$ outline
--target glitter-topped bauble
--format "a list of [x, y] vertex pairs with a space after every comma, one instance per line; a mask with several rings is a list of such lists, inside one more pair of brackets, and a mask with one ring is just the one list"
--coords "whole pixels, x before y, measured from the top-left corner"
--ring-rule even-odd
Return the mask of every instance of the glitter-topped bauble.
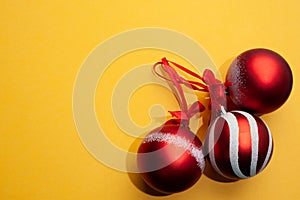
[[288, 98], [292, 88], [293, 79], [291, 70], [288, 64], [284, 58], [275, 52], [267, 49], [257, 48], [259, 49], [253, 49], [246, 51], [238, 56], [232, 63], [227, 73], [226, 81], [232, 83], [232, 85], [228, 87], [229, 94], [232, 100], [240, 110], [243, 110], [251, 113], [262, 114], [271, 112], [279, 108]]
[[205, 166], [205, 162], [202, 150], [202, 146], [201, 142], [196, 135], [191, 132], [187, 125], [181, 124], [179, 119], [173, 119], [168, 121], [160, 127], [151, 131], [144, 139], [138, 150], [137, 161], [138, 168], [141, 173], [142, 177], [147, 184], [154, 189], [160, 192], [169, 194], [172, 193], [180, 192], [189, 188], [196, 183], [202, 174]]
[[236, 180], [252, 177], [262, 171], [267, 165], [271, 157], [273, 149], [273, 145], [272, 136], [268, 127], [260, 118], [242, 111], [224, 112], [209, 126], [204, 144], [204, 152], [207, 160], [217, 174], [227, 179]]

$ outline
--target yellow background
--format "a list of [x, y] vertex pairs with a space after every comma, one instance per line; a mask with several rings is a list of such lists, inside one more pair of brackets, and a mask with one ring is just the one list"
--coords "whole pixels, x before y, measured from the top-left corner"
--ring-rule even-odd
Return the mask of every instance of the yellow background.
[[[299, 81], [300, 51], [299, 4], [297, 0], [282, 1], [216, 1], [187, 0], [183, 1], [122, 1], [112, 0], [108, 1], [84, 0], [68, 1], [2, 0], [0, 4], [0, 128], [0, 200], [17, 200], [21, 199], [36, 200], [72, 200], [139, 199], [143, 200], [154, 199], [225, 199], [300, 199], [299, 171], [300, 167], [299, 147], [300, 141], [299, 124], [300, 94]], [[247, 49], [255, 47], [265, 47], [273, 49], [286, 58], [292, 69], [294, 77], [294, 85], [292, 93], [286, 104], [276, 111], [263, 117], [272, 131], [275, 142], [275, 150], [270, 164], [265, 171], [253, 178], [235, 183], [218, 183], [203, 176], [193, 188], [181, 193], [164, 197], [151, 196], [140, 191], [131, 181], [128, 174], [113, 170], [101, 164], [90, 155], [83, 146], [77, 134], [72, 115], [72, 91], [76, 75], [82, 63], [93, 48], [112, 35], [131, 29], [149, 26], [161, 27], [176, 30], [193, 38], [207, 50], [217, 66], [222, 66], [231, 58]], [[160, 53], [153, 53], [153, 57], [149, 56], [136, 56], [135, 64], [158, 61]], [[147, 110], [141, 102], [130, 107], [134, 116], [142, 116]], [[141, 98], [137, 92], [135, 98], [138, 103], [147, 94], [151, 100], [151, 92], [144, 92]], [[123, 136], [111, 136], [115, 143], [121, 146], [126, 144], [118, 139]], [[140, 124], [146, 123], [150, 119], [141, 120], [135, 117]], [[117, 79], [120, 74], [116, 72], [112, 79]], [[169, 97], [171, 106], [175, 105], [173, 99]], [[165, 100], [163, 104], [167, 107], [169, 103]], [[109, 78], [106, 84], [110, 87]]]

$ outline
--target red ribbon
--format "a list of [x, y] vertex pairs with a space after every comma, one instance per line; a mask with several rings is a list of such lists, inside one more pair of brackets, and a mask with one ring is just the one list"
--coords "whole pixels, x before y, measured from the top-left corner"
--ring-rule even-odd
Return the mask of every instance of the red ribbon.
[[[182, 111], [168, 111], [172, 116], [176, 118], [189, 121], [189, 119], [197, 113], [202, 112], [206, 109], [201, 102], [197, 101], [193, 103], [189, 108], [181, 85], [183, 85], [191, 89], [204, 92], [209, 92], [211, 101], [209, 107], [214, 109], [211, 112], [218, 113], [225, 104], [226, 99], [225, 92], [226, 87], [232, 85], [229, 82], [223, 83], [220, 80], [216, 79], [212, 71], [208, 69], [205, 70], [202, 77], [198, 74], [174, 62], [170, 61], [163, 57], [161, 61], [154, 64], [153, 69], [156, 75], [161, 78], [170, 82], [169, 86], [170, 86], [176, 97]], [[180, 76], [176, 71], [170, 64], [170, 63], [177, 68], [186, 73], [196, 78], [202, 82], [187, 80]], [[169, 78], [157, 72], [157, 66], [161, 65], [163, 71], [167, 74]]]

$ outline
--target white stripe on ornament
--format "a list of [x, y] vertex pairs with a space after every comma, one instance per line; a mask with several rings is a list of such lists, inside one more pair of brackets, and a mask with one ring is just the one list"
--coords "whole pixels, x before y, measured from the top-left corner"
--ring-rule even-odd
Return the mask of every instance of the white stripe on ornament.
[[258, 171], [260, 172], [265, 168], [270, 158], [273, 147], [272, 138], [271, 132], [269, 128], [265, 122], [263, 121], [265, 124], [267, 128], [268, 132], [269, 140], [269, 144], [267, 154], [263, 164], [260, 170]]
[[252, 151], [251, 158], [250, 172], [250, 176], [252, 176], [256, 175], [257, 164], [258, 158], [259, 143], [258, 128], [257, 123], [254, 117], [250, 114], [246, 112], [242, 111], [234, 111], [241, 114], [245, 116], [247, 119], [249, 123], [250, 128], [251, 140]]
[[[184, 138], [177, 135], [171, 134], [172, 133], [167, 133], [153, 132], [145, 137], [143, 141], [143, 143], [154, 142], [165, 142], [168, 144], [172, 144], [178, 147], [182, 148], [186, 151], [187, 151], [194, 157], [196, 161], [198, 166], [201, 170], [203, 172], [205, 167], [204, 154], [203, 156], [202, 148], [199, 148], [189, 141], [188, 141]], [[197, 137], [196, 134], [195, 137]]]
[[[221, 118], [219, 116], [214, 122], [209, 129], [208, 137], [208, 148], [210, 161], [212, 166], [217, 173], [222, 176], [229, 179], [231, 178], [225, 175], [224, 175], [218, 167], [215, 158], [215, 154], [214, 149], [215, 143], [218, 141], [214, 141], [215, 133], [215, 129], [217, 121]], [[218, 139], [220, 135], [222, 130], [217, 130], [219, 135], [218, 134]]]
[[239, 161], [238, 163], [239, 158], [238, 154], [239, 150], [239, 127], [237, 119], [234, 114], [233, 114], [229, 112], [225, 114], [225, 117], [228, 123], [230, 131], [229, 148], [230, 157], [230, 161], [232, 168], [232, 169], [236, 176], [240, 177], [241, 178], [248, 178], [248, 177], [244, 175], [241, 171], [239, 167]]

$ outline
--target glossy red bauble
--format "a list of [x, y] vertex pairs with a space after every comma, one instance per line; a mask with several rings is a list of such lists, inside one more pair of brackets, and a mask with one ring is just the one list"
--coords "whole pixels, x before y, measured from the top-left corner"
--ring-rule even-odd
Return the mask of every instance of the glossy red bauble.
[[273, 149], [273, 142], [271, 134], [266, 124], [258, 117], [242, 111], [233, 111], [225, 113], [225, 112], [215, 119], [215, 121], [209, 126], [203, 147], [206, 158], [216, 173], [222, 177], [231, 180], [237, 180], [251, 177], [262, 171], [268, 163], [271, 157]]
[[196, 135], [191, 132], [187, 126], [180, 124], [180, 120], [174, 119], [168, 121], [160, 127], [151, 131], [144, 139], [138, 150], [137, 159], [137, 165], [143, 179], [149, 186], [158, 191], [164, 193], [173, 193], [180, 192], [189, 188], [196, 183], [202, 174], [204, 169], [205, 163], [204, 157], [202, 151], [202, 146], [201, 142]]
[[238, 108], [251, 113], [262, 114], [271, 112], [279, 108], [288, 98], [292, 88], [293, 80], [292, 73], [289, 65], [284, 58], [275, 52], [267, 49], [257, 48], [259, 49], [253, 49], [246, 51], [238, 56], [232, 63], [227, 73], [226, 80], [227, 82], [231, 82], [233, 84], [228, 89], [229, 95]]

